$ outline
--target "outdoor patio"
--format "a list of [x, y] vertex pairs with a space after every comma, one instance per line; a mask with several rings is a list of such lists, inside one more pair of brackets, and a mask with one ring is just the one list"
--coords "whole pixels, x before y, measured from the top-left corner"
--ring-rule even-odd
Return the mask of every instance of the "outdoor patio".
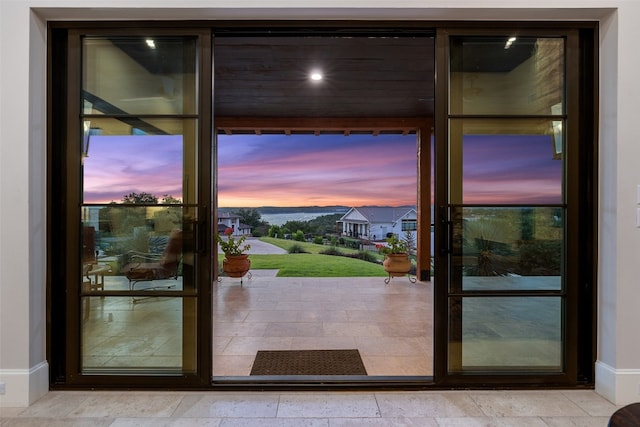
[[239, 279], [223, 277], [217, 285], [214, 303], [214, 376], [242, 376], [249, 375], [257, 350], [303, 350], [358, 349], [365, 365], [368, 375], [401, 376], [430, 376], [433, 372], [433, 349], [432, 328], [433, 310], [431, 282], [410, 283], [407, 277], [394, 277], [387, 286], [382, 277], [317, 278], [277, 278], [275, 270], [253, 270], [251, 280], [244, 279], [242, 286]]

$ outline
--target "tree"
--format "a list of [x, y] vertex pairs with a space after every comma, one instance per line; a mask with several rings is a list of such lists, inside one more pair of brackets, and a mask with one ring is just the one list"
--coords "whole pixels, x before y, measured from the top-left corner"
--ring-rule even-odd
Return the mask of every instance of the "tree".
[[241, 219], [241, 222], [252, 227], [252, 231], [254, 236], [260, 236], [268, 233], [268, 228], [269, 224], [261, 219], [261, 215], [257, 209], [251, 208], [241, 208], [235, 212]]
[[336, 222], [344, 215], [339, 213], [337, 214], [332, 214], [319, 216], [309, 221], [308, 221], [311, 229], [315, 231], [312, 231], [317, 234], [323, 235], [336, 233]]
[[302, 234], [308, 233], [312, 234], [316, 232], [314, 228], [313, 230], [308, 221], [294, 220], [290, 220], [292, 221], [287, 221], [283, 226], [290, 230], [300, 230], [304, 233]]
[[122, 200], [124, 204], [158, 204], [158, 197], [152, 194], [145, 192], [137, 193], [132, 191], [132, 193], [125, 195]]
[[408, 252], [411, 254], [413, 253], [415, 248], [416, 248], [416, 242], [414, 233], [410, 230], [406, 230], [404, 236], [404, 240], [406, 244]]
[[166, 194], [165, 193], [162, 197], [161, 203], [164, 204], [180, 204], [182, 203], [181, 200], [170, 195]]
[[277, 237], [282, 238], [282, 233], [280, 227], [276, 225], [273, 225], [269, 227], [268, 232], [268, 236], [271, 237]]
[[262, 222], [260, 213], [256, 209], [250, 208], [241, 208], [235, 212], [241, 219], [241, 222], [255, 228], [256, 227], [260, 226]]

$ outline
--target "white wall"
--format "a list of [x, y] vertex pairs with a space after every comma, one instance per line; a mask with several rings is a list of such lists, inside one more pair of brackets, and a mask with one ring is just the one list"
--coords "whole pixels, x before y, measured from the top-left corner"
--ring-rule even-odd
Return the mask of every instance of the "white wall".
[[637, 269], [640, 251], [640, 230], [635, 221], [640, 202], [637, 198], [637, 187], [640, 183], [640, 146], [634, 124], [640, 87], [637, 76], [640, 68], [640, 58], [632, 53], [635, 47], [632, 39], [639, 36], [637, 22], [640, 15], [640, 4], [629, 1], [615, 14], [604, 21], [601, 30], [600, 173], [599, 328], [598, 361], [596, 367], [596, 387], [599, 392], [616, 403], [627, 403], [640, 400], [640, 341], [637, 330], [640, 319], [638, 304], [640, 297], [639, 277]]
[[635, 128], [637, 103], [640, 98], [639, 57], [636, 42], [640, 37], [640, 6], [633, 0], [484, 0], [310, 0], [305, 8], [299, 8], [299, 0], [274, 0], [266, 8], [263, 0], [83, 0], [1, 0], [0, 7], [0, 382], [6, 384], [6, 393], [0, 396], [0, 406], [26, 406], [47, 392], [48, 368], [45, 358], [45, 155], [45, 20], [50, 19], [269, 19], [472, 19], [602, 19], [601, 35], [600, 162], [599, 335], [596, 389], [617, 404], [640, 400], [640, 343], [636, 331], [640, 319], [637, 265], [640, 251], [640, 228], [636, 228], [636, 188], [640, 181], [640, 146]]

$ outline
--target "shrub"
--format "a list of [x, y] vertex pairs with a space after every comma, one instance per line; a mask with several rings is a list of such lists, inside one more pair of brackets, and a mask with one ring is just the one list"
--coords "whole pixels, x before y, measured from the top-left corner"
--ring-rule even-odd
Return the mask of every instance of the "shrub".
[[353, 249], [360, 249], [360, 240], [356, 239], [346, 238], [345, 237], [344, 242], [345, 247]]
[[346, 254], [343, 256], [351, 258], [358, 259], [368, 262], [376, 263], [380, 264], [381, 262], [376, 255], [368, 251], [359, 251], [358, 253], [352, 254]]
[[332, 246], [319, 252], [320, 254], [327, 255], [340, 256], [344, 256], [344, 253], [340, 251], [340, 250], [333, 246]]
[[361, 251], [357, 254], [359, 258], [364, 261], [378, 263], [379, 261], [377, 257], [372, 253], [368, 251]]
[[313, 243], [316, 244], [322, 245], [324, 244], [323, 237], [321, 236], [315, 236], [313, 239]]
[[530, 240], [521, 242], [520, 247], [520, 261], [519, 259], [520, 274], [524, 275], [555, 276], [561, 274], [562, 245], [562, 241], [558, 240]]
[[302, 246], [302, 245], [297, 244], [293, 244], [288, 250], [289, 255], [290, 254], [299, 253], [308, 253], [307, 250], [306, 252]]
[[305, 237], [303, 231], [299, 230], [297, 230], [293, 235], [293, 239], [297, 241], [305, 241]]
[[280, 227], [276, 225], [273, 225], [269, 227], [268, 232], [268, 236], [271, 237], [281, 237], [282, 232], [281, 231]]

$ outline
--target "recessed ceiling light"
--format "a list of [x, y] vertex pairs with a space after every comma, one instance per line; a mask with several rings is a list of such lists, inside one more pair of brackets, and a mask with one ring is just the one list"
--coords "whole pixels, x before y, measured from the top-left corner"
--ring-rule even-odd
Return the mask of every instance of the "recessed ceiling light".
[[323, 77], [322, 73], [318, 71], [315, 71], [311, 73], [310, 77], [312, 81], [320, 81], [324, 78]]
[[517, 39], [516, 37], [510, 37], [505, 44], [504, 50], [505, 49], [509, 49], [511, 46]]
[[149, 48], [155, 49], [155, 43], [153, 39], [146, 39], [145, 41]]

